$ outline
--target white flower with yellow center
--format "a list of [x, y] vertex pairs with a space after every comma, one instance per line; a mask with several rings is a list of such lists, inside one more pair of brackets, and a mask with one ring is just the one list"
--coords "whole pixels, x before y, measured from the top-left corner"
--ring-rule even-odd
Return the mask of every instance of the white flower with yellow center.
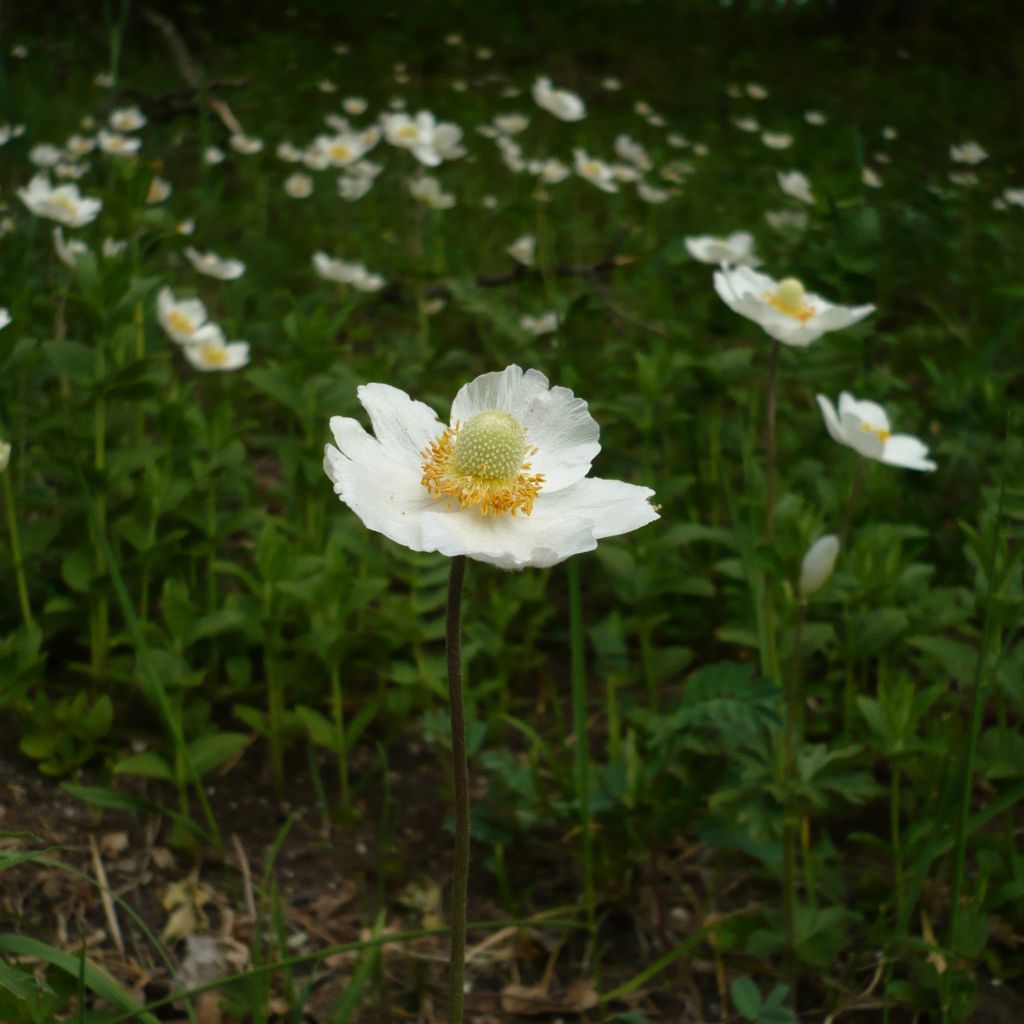
[[183, 350], [190, 363], [197, 369], [206, 372], [230, 372], [244, 367], [249, 361], [249, 344], [244, 341], [226, 342], [222, 341], [183, 346]]
[[243, 155], [251, 155], [258, 154], [263, 148], [264, 142], [260, 139], [255, 137], [249, 136], [243, 132], [231, 134], [229, 141], [230, 146], [237, 152]]
[[204, 304], [199, 299], [177, 300], [169, 287], [162, 287], [157, 297], [157, 319], [161, 326], [173, 341], [184, 346], [210, 344], [224, 345], [224, 336], [220, 327], [210, 321]]
[[834, 305], [817, 295], [806, 291], [802, 283], [794, 277], [777, 281], [748, 267], [723, 267], [714, 274], [714, 286], [719, 296], [733, 311], [758, 323], [769, 336], [785, 344], [797, 347], [806, 347], [825, 333], [846, 328], [872, 313], [876, 307], [870, 304], [856, 307]]
[[875, 402], [858, 399], [844, 391], [839, 397], [838, 412], [826, 396], [819, 394], [817, 400], [829, 434], [836, 442], [853, 449], [864, 457], [898, 467], [922, 471], [936, 470], [936, 464], [928, 459], [928, 447], [914, 436], [891, 433], [889, 420], [883, 408]]
[[760, 137], [762, 144], [771, 149], [778, 150], [782, 150], [790, 147], [793, 143], [793, 136], [785, 132], [781, 132], [763, 131]]
[[440, 184], [437, 179], [427, 175], [421, 175], [416, 178], [410, 179], [407, 183], [408, 190], [415, 200], [430, 208], [439, 210], [453, 207], [456, 201], [454, 195], [443, 192]]
[[532, 87], [532, 94], [535, 101], [538, 105], [563, 121], [570, 122], [581, 120], [585, 116], [586, 110], [583, 100], [576, 94], [566, 90], [553, 87], [549, 78], [543, 76], [536, 79]]
[[82, 197], [76, 185], [64, 185], [54, 188], [45, 174], [37, 174], [30, 182], [27, 188], [18, 190], [18, 195], [33, 214], [54, 220], [68, 227], [80, 227], [92, 222], [102, 209], [102, 200]]
[[126, 157], [135, 155], [141, 147], [141, 142], [139, 138], [104, 129], [100, 129], [97, 135], [98, 145], [103, 152], [109, 155]]
[[958, 145], [951, 146], [949, 151], [950, 159], [955, 162], [972, 166], [976, 166], [988, 158], [988, 153], [980, 144], [972, 140]]
[[30, 150], [28, 156], [31, 163], [35, 166], [41, 168], [51, 168], [61, 161], [63, 156], [63, 151], [58, 147], [48, 143], [43, 143], [35, 146]]
[[301, 199], [307, 198], [313, 193], [314, 187], [313, 179], [309, 175], [299, 172], [289, 176], [285, 181], [283, 186], [286, 194], [292, 198]]
[[189, 245], [184, 252], [196, 270], [202, 274], [222, 280], [233, 280], [242, 276], [245, 271], [245, 265], [241, 260], [223, 258], [212, 252], [202, 253]]
[[537, 240], [534, 235], [523, 235], [506, 247], [506, 252], [515, 260], [523, 266], [531, 267], [535, 265]]
[[687, 250], [693, 258], [703, 263], [719, 265], [723, 263], [754, 266], [761, 262], [754, 254], [755, 240], [750, 232], [738, 231], [725, 236], [702, 235], [684, 237], [684, 243]]
[[577, 174], [585, 179], [598, 188], [607, 193], [614, 193], [618, 191], [613, 168], [605, 162], [591, 156], [584, 150], [577, 147], [574, 151], [574, 168]]
[[152, 180], [147, 194], [146, 203], [152, 205], [165, 201], [172, 194], [172, 186], [170, 182], [160, 176], [156, 176]]
[[366, 154], [368, 148], [360, 133], [350, 131], [340, 133], [334, 136], [319, 136], [314, 144], [325, 157], [328, 165], [340, 168], [349, 166], [362, 158]]
[[796, 169], [788, 172], [777, 172], [777, 179], [779, 186], [784, 193], [792, 198], [809, 205], [814, 205], [816, 201], [808, 177]]
[[109, 118], [110, 125], [116, 132], [130, 132], [138, 130], [146, 125], [147, 119], [138, 106], [133, 106], [113, 111]]
[[365, 113], [368, 107], [368, 103], [365, 98], [356, 96], [351, 96], [344, 99], [342, 103], [342, 107], [348, 115], [358, 117]]
[[334, 417], [330, 422], [335, 444], [326, 445], [324, 467], [338, 495], [368, 527], [415, 551], [436, 551], [450, 557], [463, 555], [507, 569], [552, 566], [575, 554], [594, 549], [599, 539], [629, 532], [657, 519], [652, 490], [622, 482], [587, 477], [592, 462], [600, 450], [599, 429], [583, 401], [566, 388], [551, 388], [543, 373], [511, 366], [502, 371], [484, 374], [460, 389], [452, 406], [449, 426], [444, 426], [429, 407], [385, 383], [360, 386], [357, 396], [369, 414], [374, 432], [371, 436], [354, 418]]

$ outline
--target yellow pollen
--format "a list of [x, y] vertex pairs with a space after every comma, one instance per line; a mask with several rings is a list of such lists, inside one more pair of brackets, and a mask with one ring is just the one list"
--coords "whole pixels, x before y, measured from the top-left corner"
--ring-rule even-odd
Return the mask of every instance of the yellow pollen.
[[419, 129], [417, 125], [413, 123], [408, 123], [399, 128], [396, 134], [400, 137], [406, 139], [416, 139], [419, 135]]
[[54, 206], [70, 214], [77, 214], [78, 210], [74, 201], [65, 195], [51, 195], [49, 202]]
[[201, 351], [204, 360], [209, 366], [220, 367], [225, 366], [229, 358], [225, 347], [209, 344], [202, 346]]
[[482, 515], [496, 515], [502, 512], [531, 514], [534, 502], [544, 482], [544, 474], [530, 474], [532, 466], [526, 459], [537, 453], [537, 449], [526, 444], [524, 427], [510, 414], [494, 410], [478, 413], [463, 426], [457, 422], [422, 451], [423, 465], [422, 483], [434, 498], [457, 502], [461, 509], [476, 505]]
[[190, 319], [179, 311], [175, 310], [168, 315], [168, 321], [171, 327], [176, 331], [182, 333], [191, 334], [195, 332], [195, 327]]
[[891, 435], [891, 432], [884, 428], [876, 427], [865, 421], [861, 421], [860, 428], [862, 432], [875, 434], [883, 444]]
[[333, 159], [340, 161], [348, 160], [352, 154], [352, 150], [348, 146], [341, 144], [337, 144], [331, 147], [330, 152]]
[[806, 301], [806, 292], [801, 282], [795, 278], [787, 278], [780, 281], [775, 291], [764, 293], [763, 299], [778, 311], [803, 323], [813, 318], [816, 310]]

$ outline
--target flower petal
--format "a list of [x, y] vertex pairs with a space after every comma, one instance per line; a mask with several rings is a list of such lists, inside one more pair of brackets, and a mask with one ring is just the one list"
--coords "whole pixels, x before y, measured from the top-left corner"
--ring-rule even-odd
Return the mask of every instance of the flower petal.
[[423, 460], [420, 452], [443, 433], [444, 427], [429, 406], [412, 398], [401, 390], [383, 383], [371, 383], [357, 388], [357, 396], [369, 414], [375, 435], [391, 459], [421, 469]]
[[573, 486], [546, 497], [542, 494], [535, 507], [533, 518], [542, 521], [581, 517], [589, 519], [594, 523], [594, 537], [600, 539], [631, 532], [661, 517], [650, 499], [654, 497], [654, 490], [622, 481], [587, 477]]
[[929, 448], [918, 439], [910, 435], [897, 434], [891, 436], [886, 440], [881, 458], [883, 463], [904, 468], [923, 471], [932, 471], [937, 468], [936, 463], [926, 458]]
[[[832, 439], [840, 444], [847, 445], [847, 441], [844, 435], [841, 422], [831, 401], [825, 395], [817, 394], [817, 402], [822, 413], [827, 430]], [[842, 396], [840, 402], [842, 403]]]

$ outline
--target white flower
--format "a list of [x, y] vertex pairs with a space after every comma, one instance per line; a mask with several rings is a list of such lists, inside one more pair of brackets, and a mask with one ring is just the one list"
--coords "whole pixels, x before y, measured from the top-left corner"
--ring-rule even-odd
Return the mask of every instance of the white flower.
[[761, 130], [760, 122], [755, 117], [738, 117], [733, 120], [734, 126], [742, 131], [750, 133], [755, 133]]
[[814, 205], [815, 201], [808, 178], [801, 172], [797, 170], [786, 172], [777, 172], [777, 179], [779, 186], [785, 194], [809, 205]]
[[584, 117], [586, 112], [583, 100], [577, 95], [567, 90], [554, 88], [549, 78], [543, 76], [537, 78], [532, 87], [532, 94], [535, 101], [539, 106], [548, 111], [561, 120], [568, 122], [578, 121]]
[[386, 114], [382, 116], [381, 123], [385, 138], [391, 145], [409, 150], [421, 164], [432, 167], [437, 166], [445, 160], [455, 159], [465, 154], [465, 149], [461, 146], [462, 130], [454, 123], [438, 122], [430, 111], [420, 111], [414, 118], [405, 113]]
[[195, 222], [194, 218], [189, 218], [178, 223], [175, 229], [177, 233], [186, 236], [190, 236], [194, 233], [195, 227]]
[[410, 179], [407, 183], [408, 190], [415, 200], [430, 208], [439, 210], [453, 207], [456, 201], [454, 195], [443, 192], [437, 179], [427, 175], [421, 175], [416, 178]]
[[119, 240], [111, 237], [106, 237], [102, 244], [101, 251], [104, 258], [115, 258], [123, 254], [127, 247], [128, 243], [126, 240]]
[[898, 130], [894, 127], [890, 126], [885, 126], [882, 130], [882, 137], [887, 141], [893, 141], [898, 138], [899, 134]]
[[375, 180], [370, 177], [359, 177], [351, 175], [343, 175], [338, 178], [338, 193], [345, 200], [351, 202], [359, 200], [368, 193], [373, 186]]
[[797, 347], [806, 347], [826, 332], [844, 329], [874, 312], [874, 305], [851, 307], [834, 305], [814, 294], [806, 292], [801, 282], [794, 278], [786, 278], [779, 282], [748, 267], [724, 268], [714, 274], [714, 286], [719, 296], [733, 311], [758, 323], [769, 336], [785, 344]]
[[327, 280], [350, 285], [360, 291], [373, 292], [383, 287], [386, 282], [381, 275], [368, 272], [363, 264], [334, 259], [322, 252], [315, 252], [312, 258], [315, 270], [319, 276]]
[[304, 153], [289, 141], [283, 141], [276, 146], [275, 155], [280, 159], [286, 162], [293, 163], [301, 162]]
[[745, 88], [747, 96], [757, 101], [761, 101], [767, 98], [769, 92], [764, 86], [757, 83], [748, 83]]
[[77, 180], [84, 176], [88, 171], [90, 167], [89, 162], [74, 163], [61, 161], [53, 168], [55, 177], [66, 180], [68, 179]]
[[249, 136], [243, 132], [231, 134], [229, 141], [230, 146], [237, 152], [244, 155], [253, 155], [259, 153], [263, 148], [264, 143], [261, 139]]
[[221, 345], [225, 342], [221, 328], [209, 320], [205, 305], [198, 299], [177, 300], [169, 287], [162, 287], [157, 296], [157, 319], [161, 326], [173, 341], [183, 346], [208, 344]]
[[828, 398], [820, 394], [816, 397], [828, 432], [835, 441], [856, 451], [862, 456], [890, 465], [921, 471], [936, 470], [936, 464], [927, 459], [928, 449], [921, 441], [911, 435], [891, 434], [889, 421], [882, 407], [874, 402], [855, 399], [850, 393], [844, 392], [839, 397], [838, 413]]
[[302, 173], [296, 173], [289, 176], [285, 181], [283, 186], [286, 194], [293, 198], [301, 199], [309, 197], [313, 191], [313, 180], [309, 175]]
[[785, 231], [789, 230], [802, 231], [806, 229], [808, 222], [808, 216], [805, 211], [797, 209], [783, 209], [775, 211], [765, 211], [765, 220], [772, 228], [778, 231]]
[[348, 115], [358, 117], [365, 113], [368, 107], [368, 103], [363, 97], [351, 96], [344, 99], [342, 103], [342, 107]]
[[651, 185], [642, 180], [637, 182], [636, 188], [637, 196], [643, 201], [650, 204], [660, 204], [669, 200], [672, 196], [673, 192], [665, 189], [661, 189]]
[[0, 307], [0, 329], [3, 329], [11, 323], [11, 317], [9, 311], [6, 307]]
[[95, 149], [96, 143], [95, 138], [75, 133], [68, 137], [65, 143], [64, 149], [69, 156], [75, 159], [82, 157], [90, 153]]
[[0, 146], [4, 146], [10, 141], [23, 135], [26, 129], [24, 124], [15, 124], [7, 123], [0, 126]]
[[318, 84], [318, 90], [326, 94], [331, 94], [337, 92], [337, 85], [332, 81], [328, 79], [323, 79]]
[[793, 137], [790, 133], [765, 131], [760, 136], [761, 142], [768, 148], [776, 150], [781, 150], [789, 148], [793, 143]]
[[512, 113], [496, 116], [493, 122], [495, 130], [501, 134], [510, 135], [518, 134], [527, 128], [529, 124], [529, 118], [521, 113]]
[[670, 147], [677, 148], [685, 148], [690, 145], [690, 140], [686, 137], [679, 133], [673, 132], [666, 135], [666, 141]]
[[955, 162], [975, 166], [988, 158], [988, 152], [975, 141], [971, 140], [962, 144], [952, 146], [949, 151], [950, 159]]
[[530, 334], [537, 336], [556, 331], [559, 325], [556, 312], [550, 311], [539, 316], [534, 316], [526, 314], [521, 317], [519, 322], [521, 327]]
[[131, 156], [137, 153], [141, 146], [141, 139], [101, 128], [96, 136], [100, 149], [108, 155], [121, 156]]
[[241, 277], [245, 271], [245, 264], [238, 259], [225, 259], [212, 252], [201, 253], [189, 245], [184, 252], [196, 270], [202, 274], [222, 280], [233, 280]]
[[816, 126], [823, 126], [827, 121], [827, 117], [823, 112], [816, 110], [809, 110], [804, 113], [804, 119], [809, 125]]
[[205, 148], [203, 155], [203, 159], [206, 164], [212, 166], [222, 163], [226, 158], [225, 153], [217, 146], [211, 145]]
[[65, 239], [62, 227], [58, 226], [53, 229], [52, 237], [56, 254], [63, 263], [71, 269], [75, 269], [76, 257], [87, 254], [91, 251], [87, 244], [79, 239]]
[[612, 168], [604, 162], [590, 156], [582, 148], [575, 148], [574, 153], [574, 166], [576, 173], [604, 192], [613, 193], [618, 191], [618, 187], [615, 182]]
[[388, 384], [370, 384], [359, 387], [357, 396], [371, 417], [373, 436], [354, 419], [334, 416], [330, 422], [335, 444], [325, 446], [324, 468], [338, 495], [368, 527], [413, 550], [438, 552], [450, 557], [463, 555], [507, 569], [550, 566], [595, 547], [599, 539], [632, 531], [659, 518], [649, 488], [586, 476], [600, 448], [599, 431], [584, 402], [564, 387], [551, 388], [541, 372], [510, 366], [503, 371], [485, 374], [459, 389], [446, 427], [429, 407]]
[[872, 188], [881, 188], [883, 183], [881, 178], [874, 169], [868, 166], [862, 167], [861, 179], [863, 184]]
[[724, 263], [753, 266], [761, 262], [754, 254], [755, 239], [749, 232], [739, 231], [723, 237], [710, 235], [690, 236], [684, 238], [684, 243], [691, 256], [702, 263], [713, 264], [720, 264]]
[[9, 464], [12, 447], [10, 443], [0, 439], [0, 473], [6, 472]]
[[315, 140], [314, 145], [319, 152], [325, 157], [328, 165], [341, 168], [349, 165], [361, 159], [369, 149], [363, 135], [357, 132], [350, 131], [341, 133], [333, 137], [325, 136], [320, 136]]
[[30, 182], [27, 188], [18, 190], [18, 195], [29, 209], [36, 215], [49, 218], [69, 227], [80, 227], [92, 222], [102, 209], [102, 200], [82, 197], [76, 185], [63, 185], [53, 189], [45, 174], [37, 174]]
[[155, 176], [152, 181], [149, 188], [146, 200], [147, 204], [156, 204], [165, 201], [171, 194], [172, 190], [172, 186], [170, 182], [159, 176]]
[[209, 342], [184, 346], [183, 350], [190, 363], [198, 370], [209, 372], [225, 372], [237, 370], [248, 364], [250, 354], [249, 345], [246, 341], [222, 342]]
[[625, 134], [621, 134], [615, 139], [614, 150], [617, 155], [631, 164], [642, 172], [650, 171], [653, 166], [652, 161], [643, 146]]
[[131, 132], [140, 129], [147, 123], [147, 119], [137, 105], [113, 111], [109, 118], [109, 123], [116, 132]]
[[954, 184], [966, 188], [975, 187], [979, 181], [977, 173], [972, 170], [966, 170], [962, 171], [951, 171], [948, 176], [950, 181]]
[[537, 241], [534, 235], [522, 235], [505, 249], [516, 261], [525, 266], [533, 266], [535, 262]]
[[1024, 207], [1024, 188], [1006, 188], [1002, 194], [1002, 199], [1006, 204], [1013, 205], [1020, 207]]
[[601, 85], [604, 90], [611, 92], [616, 92], [622, 90], [622, 83], [617, 77], [609, 76], [602, 79]]
[[800, 598], [804, 601], [822, 588], [832, 574], [840, 548], [839, 538], [832, 533], [820, 538], [810, 546], [802, 561], [798, 590]]
[[48, 143], [43, 143], [35, 146], [30, 149], [28, 156], [31, 163], [35, 166], [41, 168], [51, 168], [61, 161], [63, 155], [62, 150], [58, 147]]

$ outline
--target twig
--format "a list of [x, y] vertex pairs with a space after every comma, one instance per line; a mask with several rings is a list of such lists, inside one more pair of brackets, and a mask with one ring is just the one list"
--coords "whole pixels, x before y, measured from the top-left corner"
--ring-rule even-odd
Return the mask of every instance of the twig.
[[112, 940], [118, 952], [124, 955], [125, 951], [124, 942], [113, 902], [111, 898], [109, 884], [94, 834], [89, 834], [89, 840], [93, 865], [99, 887], [101, 901]]
[[250, 866], [247, 856], [237, 834], [232, 834], [232, 841], [238, 860], [243, 882], [243, 892], [247, 915], [250, 921], [255, 921], [257, 916]]

